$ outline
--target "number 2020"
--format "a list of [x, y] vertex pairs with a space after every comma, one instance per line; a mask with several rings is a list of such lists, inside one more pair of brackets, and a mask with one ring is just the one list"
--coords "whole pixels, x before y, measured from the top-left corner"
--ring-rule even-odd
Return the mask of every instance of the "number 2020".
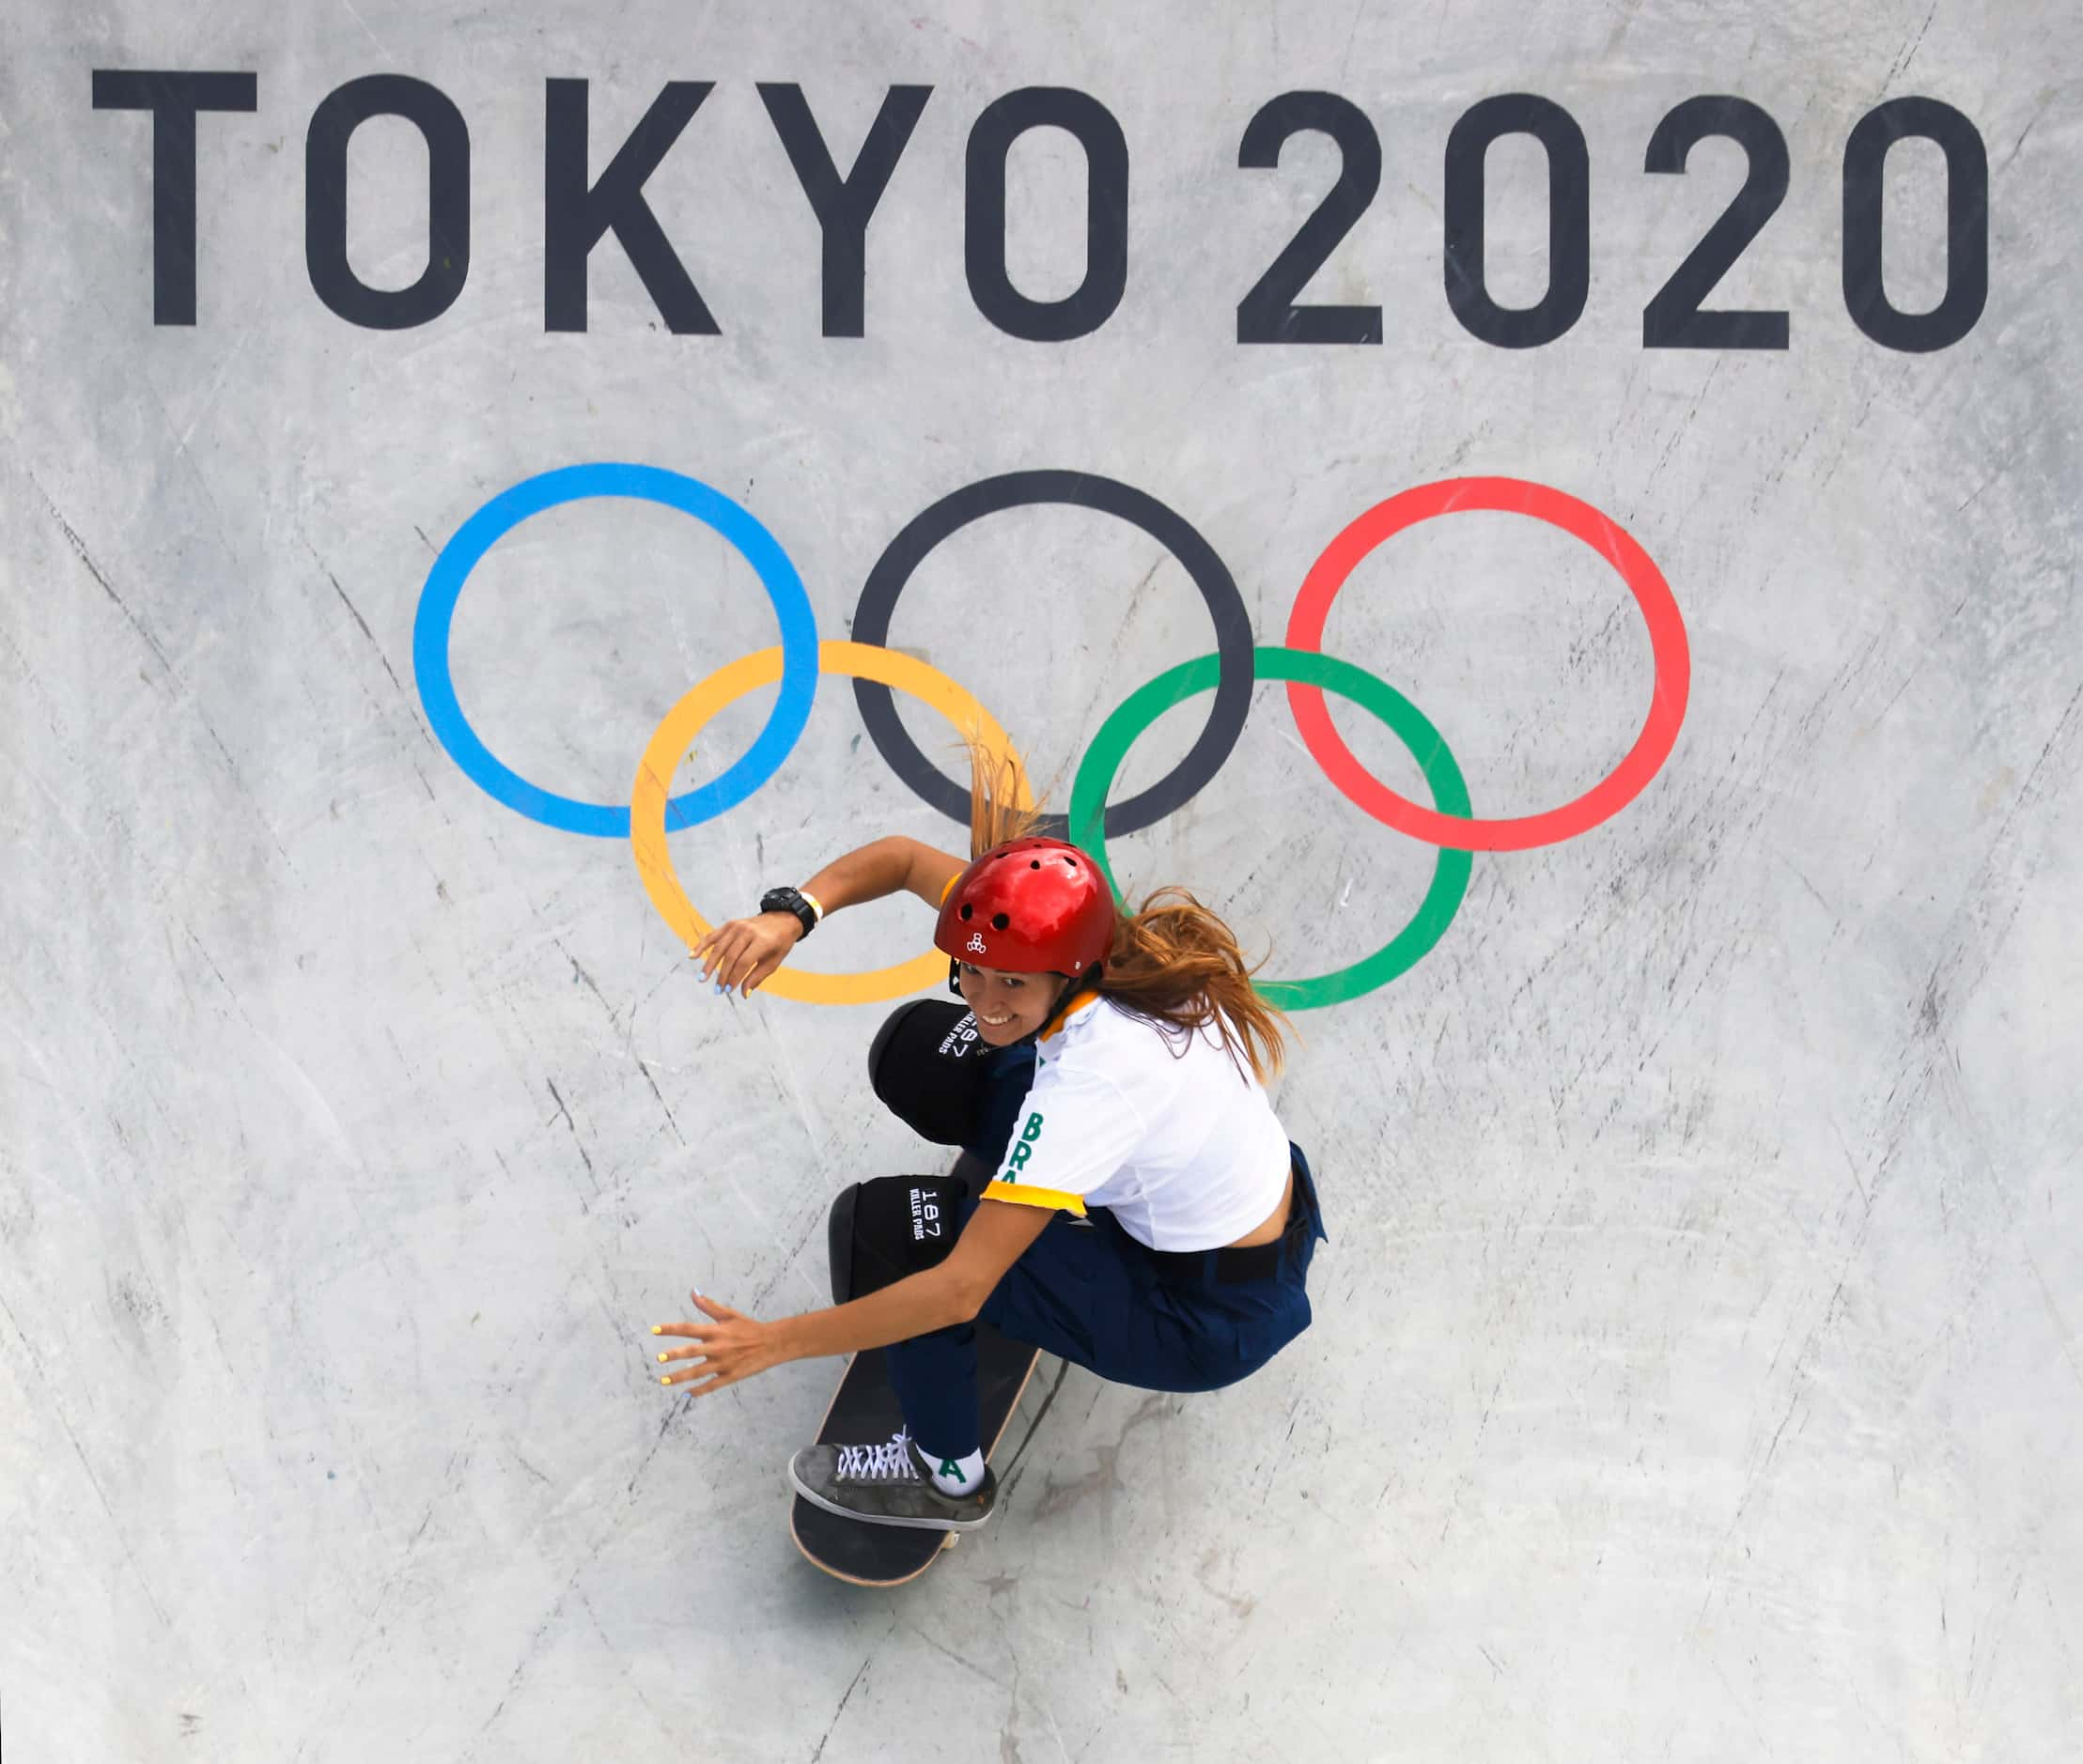
[[[1444, 172], [1444, 283], [1451, 310], [1471, 335], [1499, 348], [1527, 349], [1562, 337], [1582, 314], [1589, 284], [1589, 159], [1583, 132], [1566, 109], [1538, 95], [1513, 92], [1484, 99], [1462, 115], [1448, 136]], [[1868, 337], [1891, 349], [1924, 353], [1955, 344], [1974, 327], [1987, 294], [1987, 160], [1983, 141], [1968, 117], [1934, 98], [1903, 97], [1881, 103], [1862, 116], [1847, 137], [1842, 164], [1842, 291], [1849, 316]], [[1785, 349], [1790, 321], [1785, 310], [1705, 310], [1702, 303], [1778, 209], [1789, 187], [1789, 154], [1780, 128], [1764, 109], [1739, 97], [1703, 95], [1689, 98], [1664, 116], [1649, 138], [1643, 170], [1683, 175], [1691, 148], [1712, 135], [1733, 139], [1747, 155], [1748, 176], [1733, 201], [1642, 311], [1644, 348]], [[1238, 151], [1239, 167], [1273, 169], [1288, 138], [1304, 132], [1324, 132], [1339, 147], [1342, 164], [1337, 182], [1237, 307], [1237, 340], [1255, 344], [1380, 344], [1384, 336], [1379, 305], [1302, 305], [1295, 299], [1374, 199], [1381, 176], [1382, 151], [1373, 125], [1351, 101], [1326, 91], [1292, 91], [1272, 99], [1251, 119]], [[1942, 300], [1926, 313], [1906, 313], [1890, 302], [1882, 282], [1883, 169], [1889, 147], [1911, 136], [1935, 141], [1947, 162], [1947, 278]], [[1548, 173], [1548, 283], [1544, 296], [1531, 306], [1506, 307], [1490, 296], [1485, 277], [1485, 161], [1489, 146], [1512, 133], [1532, 136], [1545, 149]]]

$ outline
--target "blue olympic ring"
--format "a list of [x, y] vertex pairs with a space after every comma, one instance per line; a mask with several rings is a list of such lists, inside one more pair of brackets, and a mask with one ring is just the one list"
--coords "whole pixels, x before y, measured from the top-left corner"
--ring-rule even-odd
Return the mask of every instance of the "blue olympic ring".
[[749, 511], [712, 487], [671, 471], [635, 464], [595, 462], [556, 469], [523, 480], [482, 505], [443, 548], [427, 576], [415, 618], [412, 659], [421, 701], [434, 734], [464, 774], [494, 798], [540, 824], [584, 835], [627, 839], [630, 833], [629, 807], [586, 802], [551, 793], [519, 776], [496, 758], [477, 736], [456, 698], [448, 649], [456, 602], [473, 569], [495, 542], [526, 518], [564, 503], [612, 496], [652, 502], [680, 510], [713, 529], [743, 556], [758, 576], [780, 621], [783, 671], [777, 701], [756, 741], [721, 777], [667, 803], [666, 828], [674, 831], [714, 818], [749, 797], [780, 768], [808, 722], [819, 675], [818, 638], [813, 611], [800, 575], [777, 541]]

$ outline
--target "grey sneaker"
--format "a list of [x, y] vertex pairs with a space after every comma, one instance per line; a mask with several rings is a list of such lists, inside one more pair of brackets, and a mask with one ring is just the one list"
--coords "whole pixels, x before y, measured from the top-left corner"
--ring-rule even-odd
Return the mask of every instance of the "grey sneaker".
[[997, 1486], [993, 1473], [987, 1467], [980, 1487], [971, 1495], [949, 1495], [934, 1484], [926, 1462], [906, 1431], [901, 1431], [885, 1444], [854, 1446], [818, 1445], [801, 1448], [790, 1462], [789, 1475], [797, 1493], [815, 1506], [839, 1515], [878, 1524], [955, 1532], [972, 1530], [987, 1522], [994, 1509]]

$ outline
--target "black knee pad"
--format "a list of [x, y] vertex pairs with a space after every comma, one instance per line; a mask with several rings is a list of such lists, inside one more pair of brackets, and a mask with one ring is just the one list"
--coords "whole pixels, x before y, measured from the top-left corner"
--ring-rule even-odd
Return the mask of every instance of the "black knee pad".
[[874, 1092], [896, 1116], [931, 1143], [954, 1146], [967, 1145], [976, 1134], [988, 1072], [987, 1059], [991, 1050], [977, 1031], [972, 1015], [964, 1006], [947, 1000], [917, 999], [900, 1006], [877, 1032], [869, 1052], [869, 1073]]
[[843, 1304], [937, 1264], [949, 1253], [958, 1233], [964, 1187], [956, 1179], [932, 1176], [889, 1176], [849, 1185], [835, 1199], [828, 1218], [828, 1245], [834, 1304]]

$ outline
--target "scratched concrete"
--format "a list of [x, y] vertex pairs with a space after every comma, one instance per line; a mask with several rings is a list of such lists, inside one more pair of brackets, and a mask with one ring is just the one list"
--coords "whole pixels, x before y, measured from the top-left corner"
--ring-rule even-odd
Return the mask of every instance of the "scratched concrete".
[[[0, 67], [0, 1735], [9, 1760], [1181, 1758], [2069, 1759], [2083, 1754], [2083, 1105], [2077, 1101], [2083, 621], [2076, 594], [2078, 14], [2037, 0], [1752, 7], [1274, 6], [830, 8], [441, 8], [112, 5], [14, 9]], [[879, 1009], [720, 1003], [689, 981], [619, 843], [548, 831], [478, 792], [433, 740], [414, 687], [412, 620], [433, 552], [486, 498], [534, 471], [596, 457], [670, 465], [740, 496], [790, 548], [827, 636], [841, 635], [874, 556], [928, 502], [987, 473], [1049, 464], [1111, 473], [1162, 497], [1207, 534], [1272, 643], [1309, 562], [1346, 519], [1400, 487], [1461, 472], [1538, 477], [1606, 508], [1658, 559], [1690, 627], [1694, 692], [1676, 752], [1638, 802], [1581, 839], [1476, 861], [1469, 900], [1435, 954], [1384, 991], [1310, 1015], [1278, 1104], [1319, 1166], [1329, 1219], [1312, 1333], [1241, 1388], [1182, 1400], [1045, 1368], [1001, 1520], [907, 1591], [863, 1595], [810, 1571], [787, 1544], [782, 1464], [820, 1414], [836, 1368], [801, 1364], [695, 1406], [651, 1385], [645, 1331], [697, 1284], [763, 1315], [817, 1301], [828, 1195], [925, 1155], [872, 1105], [862, 1053]], [[1599, 558], [1525, 519], [1469, 515], [1407, 534], [1355, 574], [1326, 644], [1391, 679], [1443, 729], [1485, 813], [1526, 813], [1576, 796], [1619, 759], [1650, 701], [1642, 624]], [[455, 623], [458, 688], [494, 750], [548, 787], [614, 801], [664, 708], [774, 628], [749, 570], [708, 534], [662, 510], [592, 504], [540, 517], [481, 565]], [[972, 527], [920, 570], [891, 634], [975, 691], [1058, 776], [1131, 688], [1211, 644], [1178, 564], [1120, 522], [1055, 509]], [[1433, 855], [1349, 807], [1301, 751], [1281, 689], [1263, 687], [1236, 753], [1196, 800], [1116, 851], [1137, 883], [1190, 882], [1290, 975], [1338, 967], [1386, 941], [1422, 892]], [[474, 261], [458, 305], [421, 331], [357, 331], [318, 302], [303, 262], [303, 133], [326, 91], [375, 70], [434, 81], [470, 119]], [[1129, 294], [1104, 331], [1063, 346], [1013, 341], [980, 318], [962, 280], [962, 144], [986, 102], [1045, 83], [1103, 97], [1132, 146]], [[1506, 352], [1464, 333], [1439, 292], [1441, 150], [1469, 102], [1512, 88], [1550, 95], [1581, 123], [1593, 161], [1591, 301], [1566, 338]], [[1839, 166], [1850, 125], [1882, 97], [1928, 92], [1966, 113], [1989, 146], [1989, 307], [1952, 348], [1897, 354], [1854, 329], [1838, 285]], [[669, 76], [719, 82], [649, 192], [725, 334], [671, 337], [613, 240], [594, 255], [590, 333], [545, 335], [541, 286], [542, 83], [549, 75], [591, 78], [596, 168]], [[749, 803], [674, 844], [695, 901], [721, 912], [878, 832], [953, 836], [888, 773], [833, 681], [788, 766]], [[1648, 131], [1682, 97], [1725, 90], [1764, 104], [1790, 142], [1789, 197], [1714, 300], [1792, 311], [1786, 352], [1643, 350], [1640, 308], [1736, 190], [1740, 158], [1710, 142], [1687, 179], [1640, 175]], [[1275, 92], [1314, 85], [1353, 98], [1382, 134], [1382, 192], [1308, 296], [1386, 306], [1380, 348], [1239, 348], [1234, 305], [1334, 176], [1328, 142], [1298, 140], [1278, 174], [1236, 169], [1242, 124]], [[818, 337], [817, 228], [753, 90], [797, 79], [846, 157], [893, 80], [936, 87], [869, 234], [866, 338]], [[91, 68], [253, 69], [258, 111], [201, 123], [198, 323], [152, 327], [148, 120], [89, 107]], [[350, 250], [371, 283], [402, 286], [424, 262], [423, 154], [402, 123], [356, 137]], [[1013, 272], [1035, 295], [1071, 285], [1082, 193], [1070, 154], [1038, 137], [1014, 160]], [[1901, 306], [1928, 307], [1945, 281], [1935, 149], [1890, 162], [1888, 276]], [[1522, 139], [1492, 156], [1492, 286], [1524, 303], [1543, 282], [1542, 162]], [[819, 966], [879, 966], [924, 946], [923, 914], [888, 905], [821, 931]], [[1184, 751], [1206, 703], [1170, 715], [1129, 763], [1139, 787]], [[1391, 737], [1341, 710], [1355, 750], [1397, 789], [1422, 788]], [[762, 697], [723, 717], [692, 763], [714, 775], [766, 715]]]

